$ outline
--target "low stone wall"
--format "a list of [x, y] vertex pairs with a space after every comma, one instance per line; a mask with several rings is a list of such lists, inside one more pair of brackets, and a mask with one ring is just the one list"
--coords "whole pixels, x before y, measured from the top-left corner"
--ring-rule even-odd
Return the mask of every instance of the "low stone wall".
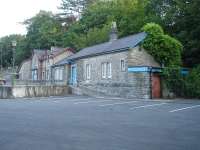
[[41, 85], [43, 86], [22, 86], [6, 87], [4, 86], [0, 87], [0, 97], [1, 99], [10, 98], [14, 98], [31, 97], [40, 97], [57, 96], [62, 96], [66, 95], [70, 93], [69, 90], [68, 86], [47, 86]]
[[99, 96], [107, 96], [116, 97], [144, 99], [150, 99], [151, 97], [151, 87], [150, 74], [148, 73], [128, 73], [128, 78], [127, 76], [128, 81], [126, 82], [121, 82], [121, 80], [118, 81], [120, 82], [115, 82], [111, 80], [108, 80], [108, 82], [104, 82], [102, 81], [95, 83], [96, 82], [91, 83], [81, 82], [76, 86], [78, 87], [72, 87], [72, 93], [75, 94], [80, 95]]
[[146, 99], [150, 99], [150, 88], [148, 85], [146, 88], [142, 88], [139, 86], [134, 86], [130, 84], [122, 85], [118, 85], [109, 84], [105, 85], [84, 85], [80, 85], [77, 87], [71, 87], [72, 89], [72, 93], [76, 95], [80, 95], [97, 96], [107, 96], [116, 97], [129, 98]]

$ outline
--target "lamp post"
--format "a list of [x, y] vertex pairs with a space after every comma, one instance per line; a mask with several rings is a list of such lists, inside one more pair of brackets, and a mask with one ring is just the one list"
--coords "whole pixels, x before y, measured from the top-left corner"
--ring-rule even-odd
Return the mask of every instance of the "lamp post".
[[12, 45], [13, 49], [11, 50], [13, 50], [12, 55], [13, 53], [13, 59], [12, 63], [13, 67], [13, 71], [14, 71], [15, 63], [15, 54], [17, 43], [15, 40], [13, 42], [12, 40]]
[[14, 86], [15, 72], [15, 55], [17, 43], [17, 41], [13, 40], [12, 43], [12, 52], [13, 56], [11, 57], [13, 57], [12, 62], [13, 73], [12, 78], [12, 86]]

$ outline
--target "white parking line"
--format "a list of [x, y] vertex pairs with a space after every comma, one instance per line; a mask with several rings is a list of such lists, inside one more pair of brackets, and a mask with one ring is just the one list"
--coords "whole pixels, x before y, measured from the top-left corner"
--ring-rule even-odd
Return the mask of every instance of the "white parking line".
[[[81, 99], [71, 99], [67, 100], [66, 98], [65, 102], [75, 102], [88, 100], [92, 100], [94, 98], [83, 98]], [[61, 99], [52, 99], [49, 101], [53, 100], [51, 101], [58, 102], [64, 102], [60, 100], [63, 100]]]
[[117, 105], [122, 105], [126, 104], [140, 102], [138, 101], [132, 101], [128, 102], [122, 102], [118, 103], [108, 104], [100, 105], [100, 107], [112, 106]]
[[171, 113], [176, 112], [184, 110], [191, 109], [195, 108], [200, 107], [200, 105], [194, 105], [196, 106], [186, 107], [178, 109], [176, 109], [169, 112]]
[[112, 100], [106, 100], [100, 101], [102, 100], [97, 100], [95, 101], [91, 101], [79, 102], [73, 103], [76, 104], [82, 104], [95, 103], [107, 102], [114, 101]]
[[163, 103], [159, 104], [145, 105], [136, 107], [130, 108], [132, 110], [141, 108], [145, 108], [152, 107], [159, 106], [167, 104], [168, 103]]

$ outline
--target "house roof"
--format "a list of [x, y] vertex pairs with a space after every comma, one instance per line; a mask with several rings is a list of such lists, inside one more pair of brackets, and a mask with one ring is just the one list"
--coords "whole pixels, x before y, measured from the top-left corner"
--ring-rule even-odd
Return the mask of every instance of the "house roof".
[[33, 55], [35, 55], [41, 60], [45, 54], [47, 54], [51, 52], [48, 50], [34, 49], [33, 51]]
[[133, 48], [135, 47], [141, 42], [145, 39], [147, 34], [145, 32], [141, 32], [143, 33], [140, 33], [126, 37], [112, 41], [113, 42], [108, 42], [104, 43], [89, 47], [83, 49], [74, 55], [73, 55], [67, 59], [72, 60], [78, 59], [95, 55], [98, 55], [106, 53], [118, 52], [129, 49], [129, 48]]
[[71, 61], [83, 58], [85, 58], [98, 55], [106, 54], [111, 53], [124, 51], [130, 49], [128, 48], [133, 48], [137, 46], [139, 44], [145, 39], [147, 35], [145, 32], [141, 32], [141, 33], [136, 34], [119, 39], [113, 41], [107, 42], [100, 44], [89, 47], [83, 49], [77, 53], [69, 57], [64, 59], [53, 66], [57, 66], [67, 64]]
[[47, 50], [35, 49], [33, 50], [33, 54], [37, 56], [40, 60], [45, 60], [49, 57], [48, 56], [54, 57], [59, 55], [67, 51], [71, 51], [73, 54], [73, 49], [71, 48], [66, 47], [68, 48], [66, 48], [52, 47], [51, 50]]
[[71, 63], [69, 62], [71, 61], [67, 59], [69, 58], [66, 58], [62, 60], [52, 66], [52, 67], [56, 67], [61, 66], [67, 64]]

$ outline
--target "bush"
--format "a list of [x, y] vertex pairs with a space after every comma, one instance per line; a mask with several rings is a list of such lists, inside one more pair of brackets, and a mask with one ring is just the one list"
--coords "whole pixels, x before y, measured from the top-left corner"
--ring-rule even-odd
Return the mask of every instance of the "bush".
[[179, 41], [172, 37], [164, 34], [162, 27], [157, 24], [151, 23], [147, 23], [142, 29], [142, 31], [144, 31], [148, 34], [142, 45], [155, 59], [155, 60], [161, 64], [165, 65], [165, 67], [175, 67], [181, 66], [181, 54], [183, 47], [181, 43]]
[[200, 98], [200, 65], [195, 68], [193, 69], [192, 70], [186, 78], [185, 81], [185, 88], [184, 92], [186, 97], [191, 98]]
[[144, 31], [148, 33], [150, 35], [163, 35], [164, 33], [164, 32], [161, 26], [157, 24], [153, 23], [150, 23], [146, 24], [144, 27], [143, 25], [142, 31]]
[[148, 52], [150, 54], [154, 57], [156, 61], [160, 63], [160, 65], [164, 66], [163, 73], [164, 84], [166, 85], [169, 90], [178, 96], [183, 96], [184, 82], [184, 77], [181, 76], [181, 63], [182, 65], [181, 55], [183, 47], [181, 43], [179, 41], [172, 37], [168, 35], [164, 34], [164, 32], [161, 26], [157, 24], [153, 23], [147, 23], [141, 30], [147, 33], [147, 37], [144, 41], [142, 45]]

